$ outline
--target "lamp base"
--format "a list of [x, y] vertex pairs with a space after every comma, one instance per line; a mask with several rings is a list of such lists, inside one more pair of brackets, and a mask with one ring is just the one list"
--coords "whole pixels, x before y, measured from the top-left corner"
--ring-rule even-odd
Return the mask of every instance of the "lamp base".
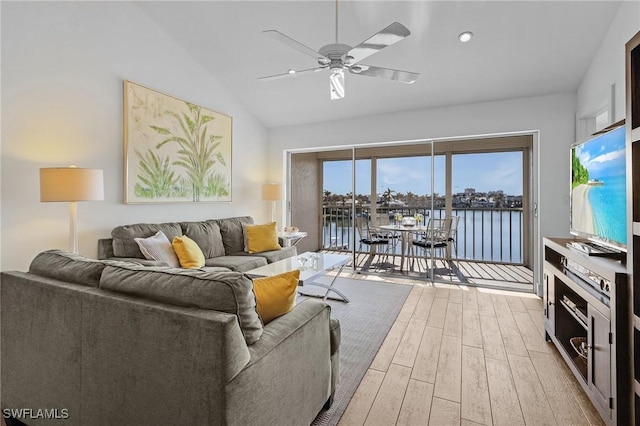
[[69, 250], [73, 253], [79, 254], [78, 253], [77, 225], [77, 203], [72, 201], [69, 204], [70, 219], [69, 224]]
[[276, 222], [276, 201], [272, 201], [271, 217], [271, 221], [274, 222]]

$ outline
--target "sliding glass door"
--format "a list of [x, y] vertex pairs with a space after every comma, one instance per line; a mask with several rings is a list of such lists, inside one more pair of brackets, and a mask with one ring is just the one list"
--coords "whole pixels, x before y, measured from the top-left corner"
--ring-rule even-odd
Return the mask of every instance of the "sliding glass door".
[[[309, 247], [299, 245], [299, 249], [349, 252], [353, 254], [353, 264], [356, 270], [378, 273], [399, 273], [413, 277], [465, 281], [464, 262], [501, 263], [532, 266], [529, 244], [532, 219], [528, 212], [532, 192], [529, 182], [532, 135], [519, 135], [487, 138], [396, 143], [355, 146], [344, 149], [292, 154], [290, 158], [290, 224], [309, 230], [313, 217], [317, 219], [315, 237], [307, 240]], [[400, 227], [403, 219], [411, 224], [416, 220], [416, 227], [411, 229]]]
[[523, 235], [524, 217], [523, 210], [524, 178], [523, 151], [506, 152], [473, 153], [457, 154], [452, 155], [452, 181], [453, 185], [452, 208], [461, 218], [458, 234], [457, 257], [486, 261], [523, 264]]

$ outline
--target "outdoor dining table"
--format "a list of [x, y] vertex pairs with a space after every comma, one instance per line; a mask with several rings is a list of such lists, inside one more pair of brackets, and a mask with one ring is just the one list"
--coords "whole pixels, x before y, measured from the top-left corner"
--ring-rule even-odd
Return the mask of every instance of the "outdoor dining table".
[[414, 233], [427, 233], [430, 227], [423, 225], [406, 226], [397, 224], [399, 225], [381, 225], [376, 228], [382, 230], [386, 232], [399, 232], [401, 236], [401, 252], [400, 271], [404, 271], [404, 266], [405, 254], [408, 255], [408, 253]]

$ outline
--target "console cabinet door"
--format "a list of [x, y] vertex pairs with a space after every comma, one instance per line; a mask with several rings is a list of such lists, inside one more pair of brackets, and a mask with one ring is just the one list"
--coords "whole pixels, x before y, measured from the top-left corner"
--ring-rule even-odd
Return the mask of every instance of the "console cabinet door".
[[589, 304], [588, 309], [589, 324], [588, 345], [590, 350], [588, 360], [588, 375], [589, 387], [596, 402], [598, 402], [605, 411], [610, 413], [610, 407], [609, 400], [611, 396], [611, 355], [610, 332], [610, 321], [601, 313]]
[[544, 270], [543, 275], [543, 298], [545, 321], [545, 329], [550, 332], [551, 335], [555, 335], [555, 278], [552, 272]]

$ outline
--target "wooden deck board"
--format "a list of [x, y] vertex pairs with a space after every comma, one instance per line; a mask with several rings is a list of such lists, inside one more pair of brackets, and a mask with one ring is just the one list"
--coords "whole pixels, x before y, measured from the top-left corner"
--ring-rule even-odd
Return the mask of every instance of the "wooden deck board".
[[[533, 291], [533, 272], [522, 265], [471, 261], [463, 259], [452, 258], [453, 271], [449, 274], [449, 262], [442, 259], [435, 259], [435, 266], [437, 274], [435, 278], [444, 282], [463, 284], [467, 283], [514, 289], [520, 291]], [[390, 256], [385, 261], [384, 254], [377, 253], [373, 256], [368, 252], [356, 254], [356, 268], [359, 272], [380, 274], [384, 276], [403, 276], [414, 279], [430, 280], [425, 271], [425, 263], [423, 258], [419, 257], [414, 259], [405, 258], [404, 271], [400, 271], [400, 255]], [[326, 253], [346, 254], [350, 256], [351, 252], [336, 250], [322, 250]], [[416, 271], [409, 271], [412, 261]], [[394, 267], [390, 267], [393, 263]]]

